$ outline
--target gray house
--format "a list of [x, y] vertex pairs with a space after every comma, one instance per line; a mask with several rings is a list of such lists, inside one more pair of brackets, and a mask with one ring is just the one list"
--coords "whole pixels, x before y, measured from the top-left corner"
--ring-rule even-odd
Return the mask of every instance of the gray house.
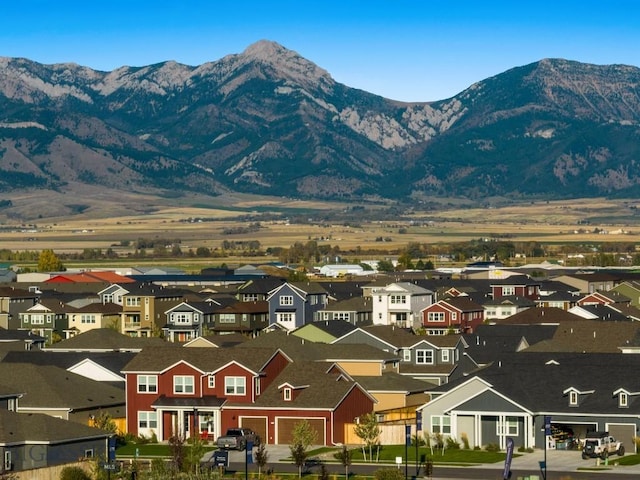
[[291, 331], [305, 324], [321, 319], [319, 312], [326, 307], [328, 300], [328, 294], [324, 288], [316, 283], [309, 282], [291, 283], [287, 282], [271, 291], [267, 298], [269, 305], [269, 319], [270, 325], [276, 325], [286, 330]]
[[[627, 451], [635, 452], [634, 438], [640, 429], [640, 378], [629, 374], [640, 368], [640, 357], [636, 355], [615, 354], [533, 353], [522, 352], [504, 356], [483, 370], [431, 390], [432, 400], [417, 409], [422, 418], [423, 430], [459, 439], [465, 434], [472, 446], [498, 445], [504, 450], [507, 438], [512, 437], [517, 446], [544, 448], [546, 440], [548, 448], [562, 448], [568, 438], [583, 439], [588, 431], [607, 431], [625, 444]], [[545, 439], [544, 428], [545, 417], [550, 417], [552, 434]]]

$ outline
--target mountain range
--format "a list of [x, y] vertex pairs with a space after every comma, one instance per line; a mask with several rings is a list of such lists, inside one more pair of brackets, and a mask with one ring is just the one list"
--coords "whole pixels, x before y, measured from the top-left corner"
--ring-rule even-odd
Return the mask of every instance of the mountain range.
[[142, 67], [123, 67], [106, 73], [74, 64], [45, 65], [21, 58], [0, 58], [0, 199], [25, 191], [52, 192], [85, 195], [95, 186], [117, 192], [152, 192], [159, 196], [176, 196], [188, 191], [211, 196], [239, 192], [290, 197], [358, 201], [389, 199], [402, 202], [420, 202], [436, 197], [458, 197], [480, 203], [493, 196], [516, 200], [611, 196], [636, 198], [640, 193], [640, 68], [622, 65], [601, 66], [560, 59], [546, 59], [513, 69], [474, 84], [452, 98], [431, 102], [398, 102], [340, 84], [325, 70], [278, 43], [262, 40], [243, 51], [196, 67], [170, 61]]

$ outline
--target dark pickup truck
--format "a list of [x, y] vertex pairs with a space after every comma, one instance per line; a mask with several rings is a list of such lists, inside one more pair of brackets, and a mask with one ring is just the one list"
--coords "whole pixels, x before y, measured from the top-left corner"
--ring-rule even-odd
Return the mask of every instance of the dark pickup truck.
[[260, 443], [260, 437], [250, 429], [246, 428], [232, 428], [227, 430], [226, 434], [217, 438], [216, 444], [219, 449], [232, 449], [243, 450], [246, 448], [247, 444], [251, 442], [254, 446], [258, 446]]

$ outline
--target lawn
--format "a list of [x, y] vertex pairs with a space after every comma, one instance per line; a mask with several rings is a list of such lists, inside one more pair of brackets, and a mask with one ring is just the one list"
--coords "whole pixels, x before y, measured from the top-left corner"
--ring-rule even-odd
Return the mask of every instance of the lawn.
[[[504, 462], [506, 456], [505, 452], [490, 452], [483, 450], [446, 449], [443, 455], [441, 450], [434, 449], [432, 454], [431, 449], [425, 447], [420, 447], [417, 453], [417, 457], [421, 463], [430, 459], [433, 463], [459, 464], [463, 465], [474, 464], [480, 464]], [[376, 458], [379, 463], [396, 463], [397, 458], [401, 458], [404, 464], [405, 452], [405, 445], [385, 445], [380, 448], [378, 456], [374, 452], [374, 462]], [[416, 450], [414, 446], [409, 446], [406, 450], [408, 464], [415, 465], [416, 459]], [[352, 462], [357, 463], [363, 461], [363, 456], [362, 449], [352, 449]]]

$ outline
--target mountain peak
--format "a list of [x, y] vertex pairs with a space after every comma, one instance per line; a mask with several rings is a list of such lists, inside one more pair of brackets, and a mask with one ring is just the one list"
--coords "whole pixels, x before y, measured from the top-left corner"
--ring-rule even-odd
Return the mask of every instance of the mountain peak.
[[243, 56], [250, 57], [260, 60], [267, 61], [271, 60], [275, 57], [285, 55], [289, 52], [292, 52], [276, 42], [262, 39], [248, 46], [243, 52]]

